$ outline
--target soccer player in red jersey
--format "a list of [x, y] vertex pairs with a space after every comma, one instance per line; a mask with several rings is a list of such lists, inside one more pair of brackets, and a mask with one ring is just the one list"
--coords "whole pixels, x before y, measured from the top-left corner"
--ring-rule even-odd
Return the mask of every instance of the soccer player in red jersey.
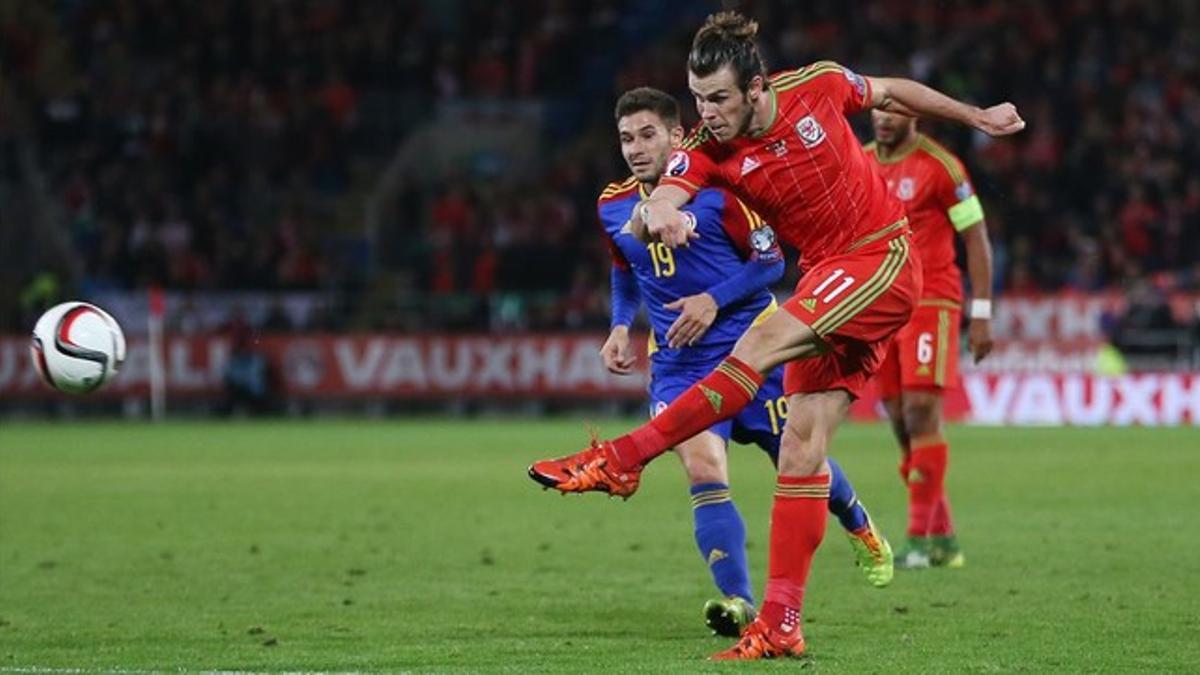
[[942, 401], [944, 389], [956, 386], [963, 278], [955, 261], [955, 232], [964, 240], [973, 298], [970, 307], [969, 346], [977, 364], [993, 348], [990, 325], [992, 268], [991, 253], [983, 212], [962, 162], [948, 150], [917, 130], [915, 118], [877, 110], [871, 112], [875, 141], [865, 148], [893, 194], [905, 205], [924, 272], [924, 288], [911, 321], [898, 332], [887, 353], [876, 380], [902, 451], [901, 476], [909, 490], [908, 546], [896, 559], [896, 566], [912, 568], [936, 566], [961, 567], [966, 561], [957, 543], [944, 487], [949, 448], [942, 432]]
[[[681, 145], [685, 135], [675, 97], [655, 89], [640, 86], [621, 95], [614, 110], [621, 151], [632, 174], [627, 180], [610, 183], [598, 198], [597, 213], [611, 255], [612, 330], [600, 353], [610, 373], [632, 374], [633, 353], [628, 329], [643, 305], [652, 331], [649, 346], [651, 416], [708, 373], [725, 358], [748, 327], [779, 309], [769, 287], [784, 273], [784, 261], [772, 230], [725, 189], [707, 187], [685, 206], [702, 237], [686, 248], [670, 249], [660, 242], [646, 242], [629, 228], [635, 206], [658, 184], [673, 150]], [[705, 622], [716, 634], [737, 637], [756, 615], [746, 553], [744, 524], [731, 495], [726, 455], [729, 440], [757, 445], [776, 463], [786, 414], [782, 367], [765, 376], [756, 401], [735, 416], [675, 446], [689, 479], [696, 543], [722, 596], [705, 603]], [[843, 470], [830, 458], [831, 481], [828, 508], [845, 529], [859, 565], [870, 583], [881, 588], [892, 581], [893, 563], [890, 545], [870, 519]]]
[[879, 367], [890, 339], [910, 318], [922, 290], [920, 262], [909, 255], [911, 235], [902, 205], [889, 193], [855, 138], [845, 116], [870, 108], [956, 120], [997, 136], [1015, 133], [1025, 126], [1011, 103], [981, 109], [956, 101], [911, 80], [863, 77], [829, 61], [769, 76], [754, 41], [758, 25], [733, 11], [711, 16], [695, 37], [688, 61], [689, 82], [704, 126], [669, 161], [666, 174], [650, 196], [634, 210], [634, 224], [670, 246], [681, 246], [697, 236], [679, 209], [704, 185], [725, 185], [776, 227], [780, 239], [801, 250], [804, 275], [784, 308], [744, 334], [729, 357], [646, 424], [627, 435], [601, 442], [573, 455], [535, 463], [528, 471], [542, 484], [549, 482], [562, 491], [602, 491], [625, 497], [636, 491], [644, 465], [668, 448], [733, 415], [755, 397], [764, 373], [784, 362], [790, 414], [783, 433], [771, 520], [768, 580], [760, 614], [732, 648], [714, 655], [716, 660], [753, 659], [802, 654], [804, 647], [799, 615], [812, 557], [824, 537], [829, 489], [827, 447], [849, 404]]

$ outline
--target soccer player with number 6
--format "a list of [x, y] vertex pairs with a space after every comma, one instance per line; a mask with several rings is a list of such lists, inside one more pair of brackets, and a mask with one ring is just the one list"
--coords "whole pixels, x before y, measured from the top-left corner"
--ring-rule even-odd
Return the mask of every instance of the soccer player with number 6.
[[905, 206], [913, 230], [914, 245], [922, 260], [924, 288], [912, 319], [894, 338], [876, 381], [902, 451], [900, 473], [909, 493], [908, 542], [895, 561], [901, 568], [960, 567], [966, 562], [955, 533], [944, 486], [948, 462], [948, 445], [942, 431], [942, 402], [945, 389], [956, 386], [963, 278], [955, 262], [955, 232], [963, 239], [973, 298], [969, 308], [969, 346], [976, 363], [985, 358], [993, 346], [990, 326], [992, 273], [991, 252], [982, 208], [961, 160], [931, 138], [917, 130], [917, 119], [877, 110], [871, 113], [875, 140], [865, 147], [892, 192]]
[[775, 227], [779, 238], [801, 251], [803, 274], [793, 296], [775, 314], [743, 334], [730, 356], [650, 421], [629, 434], [593, 444], [575, 455], [534, 463], [529, 472], [536, 477], [567, 476], [573, 491], [597, 491], [626, 496], [635, 492], [645, 464], [688, 437], [732, 417], [755, 398], [765, 373], [786, 362], [784, 380], [789, 412], [781, 444], [771, 521], [767, 585], [760, 613], [734, 646], [711, 657], [719, 661], [801, 655], [805, 648], [800, 621], [805, 586], [814, 553], [824, 537], [830, 481], [827, 453], [833, 434], [854, 398], [878, 369], [892, 336], [910, 319], [922, 291], [920, 262], [910, 255], [911, 232], [901, 204], [891, 195], [861, 148], [845, 116], [870, 108], [955, 120], [997, 136], [1016, 133], [1025, 126], [1011, 103], [980, 110], [906, 79], [863, 77], [831, 61], [769, 76], [754, 41], [758, 25], [733, 11], [711, 16], [696, 35], [688, 61], [688, 81], [704, 125], [671, 156], [664, 179], [633, 212], [649, 233], [669, 246], [682, 246], [697, 236], [680, 210], [704, 185], [726, 186]]

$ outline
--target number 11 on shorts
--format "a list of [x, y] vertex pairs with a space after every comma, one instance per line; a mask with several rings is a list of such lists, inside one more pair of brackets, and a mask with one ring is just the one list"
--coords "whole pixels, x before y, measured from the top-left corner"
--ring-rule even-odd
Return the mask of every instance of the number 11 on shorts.
[[[819, 297], [822, 303], [828, 304], [839, 296], [855, 282], [855, 278], [849, 275], [845, 275], [843, 268], [837, 268], [819, 285], [813, 290], [813, 297]], [[839, 284], [832, 287], [827, 294], [822, 297], [822, 293], [829, 289], [833, 284], [840, 280]]]

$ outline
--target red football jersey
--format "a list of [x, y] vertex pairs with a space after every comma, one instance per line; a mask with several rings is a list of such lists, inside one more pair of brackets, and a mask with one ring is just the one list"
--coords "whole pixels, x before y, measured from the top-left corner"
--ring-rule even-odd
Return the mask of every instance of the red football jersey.
[[914, 235], [914, 241], [924, 269], [923, 299], [946, 299], [961, 302], [963, 294], [961, 272], [956, 264], [955, 234], [976, 224], [983, 219], [983, 213], [963, 164], [953, 153], [926, 136], [919, 133], [907, 148], [885, 160], [877, 155], [875, 142], [866, 146], [865, 151], [886, 181], [888, 188], [905, 206]]
[[869, 81], [835, 63], [824, 60], [797, 70], [779, 72], [769, 78], [774, 118], [759, 137], [740, 137], [723, 144], [701, 126], [685, 142], [682, 150], [673, 153], [660, 184], [677, 186], [693, 194], [707, 185], [726, 185], [773, 226], [780, 239], [799, 249], [805, 269], [832, 255], [841, 254], [876, 241], [885, 241], [905, 231], [903, 207], [888, 191], [881, 177], [872, 167], [845, 116], [866, 108], [871, 98]]

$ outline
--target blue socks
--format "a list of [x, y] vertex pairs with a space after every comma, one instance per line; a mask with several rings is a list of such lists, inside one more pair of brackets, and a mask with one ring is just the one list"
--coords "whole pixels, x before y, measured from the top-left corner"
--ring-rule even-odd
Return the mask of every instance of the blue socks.
[[846, 530], [853, 533], [867, 524], [867, 514], [859, 502], [848, 479], [840, 467], [832, 458], [828, 458], [831, 474], [829, 505], [829, 511], [835, 515]]
[[743, 521], [730, 496], [728, 485], [723, 483], [705, 483], [692, 486], [690, 490], [694, 511], [695, 538], [702, 557], [707, 563], [715, 584], [723, 595], [741, 597], [754, 604], [745, 549], [745, 529]]
[[[745, 528], [743, 520], [731, 498], [728, 485], [723, 483], [705, 483], [690, 487], [694, 518], [695, 539], [702, 557], [707, 564], [715, 584], [724, 596], [740, 596], [754, 605], [745, 549]], [[860, 529], [867, 524], [867, 514], [858, 501], [852, 486], [841, 468], [833, 459], [828, 459], [831, 471], [829, 511], [835, 515], [846, 530], [852, 532]]]

